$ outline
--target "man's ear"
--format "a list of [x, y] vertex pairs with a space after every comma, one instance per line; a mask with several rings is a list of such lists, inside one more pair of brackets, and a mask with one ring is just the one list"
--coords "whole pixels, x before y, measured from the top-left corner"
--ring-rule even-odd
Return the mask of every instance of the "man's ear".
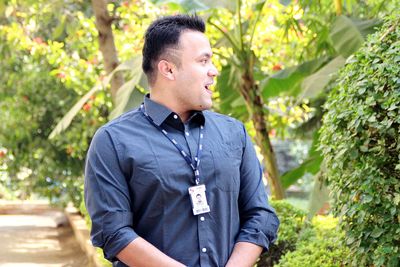
[[175, 65], [165, 60], [160, 60], [157, 65], [159, 74], [166, 78], [167, 79], [173, 81], [171, 80], [175, 80]]

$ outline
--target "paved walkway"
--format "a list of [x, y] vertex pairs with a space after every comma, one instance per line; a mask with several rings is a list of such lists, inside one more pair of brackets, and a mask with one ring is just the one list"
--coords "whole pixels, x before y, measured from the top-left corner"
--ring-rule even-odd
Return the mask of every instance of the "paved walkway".
[[87, 257], [83, 252], [75, 238], [72, 230], [63, 212], [58, 210], [49, 208], [46, 204], [40, 203], [5, 203], [0, 201], [0, 267], [34, 267], [38, 266], [49, 267], [54, 267], [69, 266], [74, 267], [89, 266]]

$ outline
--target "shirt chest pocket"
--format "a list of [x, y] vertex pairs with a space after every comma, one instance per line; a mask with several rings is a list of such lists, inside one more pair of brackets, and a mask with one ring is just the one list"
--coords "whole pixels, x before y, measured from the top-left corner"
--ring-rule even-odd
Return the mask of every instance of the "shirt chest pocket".
[[242, 148], [237, 146], [232, 146], [224, 145], [212, 151], [214, 161], [215, 169], [215, 177], [216, 187], [223, 191], [231, 192], [235, 192], [239, 191], [240, 187], [240, 168], [242, 157]]
[[160, 172], [159, 167], [157, 161], [155, 157], [152, 153], [148, 153], [148, 154], [141, 157], [139, 162], [136, 163], [132, 171], [133, 175], [132, 183], [137, 184], [151, 186], [158, 186], [161, 182], [161, 177], [162, 173]]

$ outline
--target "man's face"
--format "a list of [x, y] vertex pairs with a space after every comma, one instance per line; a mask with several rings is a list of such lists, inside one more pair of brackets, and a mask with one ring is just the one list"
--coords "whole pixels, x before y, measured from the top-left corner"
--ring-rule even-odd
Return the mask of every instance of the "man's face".
[[211, 108], [212, 104], [212, 94], [210, 87], [214, 82], [214, 77], [218, 75], [218, 72], [211, 60], [212, 52], [209, 41], [203, 33], [196, 31], [185, 31], [181, 33], [179, 47], [180, 61], [180, 65], [176, 70], [176, 86], [174, 91], [174, 95], [183, 109], [187, 111], [196, 110], [203, 110]]

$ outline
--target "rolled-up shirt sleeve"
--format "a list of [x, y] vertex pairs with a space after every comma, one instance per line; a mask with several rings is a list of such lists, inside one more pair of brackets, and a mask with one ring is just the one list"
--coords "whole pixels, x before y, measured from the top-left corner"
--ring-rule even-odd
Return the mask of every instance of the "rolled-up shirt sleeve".
[[92, 221], [91, 238], [93, 245], [102, 248], [106, 259], [111, 261], [115, 260], [118, 253], [138, 236], [132, 227], [133, 215], [131, 211], [131, 207], [129, 189], [126, 178], [120, 164], [121, 160], [118, 150], [118, 145], [105, 128], [100, 128], [94, 136], [89, 149], [86, 160], [85, 175], [84, 194], [85, 204]]
[[268, 249], [271, 243], [275, 241], [277, 237], [277, 233], [279, 225], [279, 220], [273, 208], [268, 203], [268, 199], [262, 179], [262, 170], [253, 145], [244, 127], [243, 128], [245, 137], [242, 161], [240, 168], [241, 175], [240, 186], [239, 203], [240, 221], [241, 229], [235, 242], [249, 242], [260, 246], [264, 248], [264, 251]]

